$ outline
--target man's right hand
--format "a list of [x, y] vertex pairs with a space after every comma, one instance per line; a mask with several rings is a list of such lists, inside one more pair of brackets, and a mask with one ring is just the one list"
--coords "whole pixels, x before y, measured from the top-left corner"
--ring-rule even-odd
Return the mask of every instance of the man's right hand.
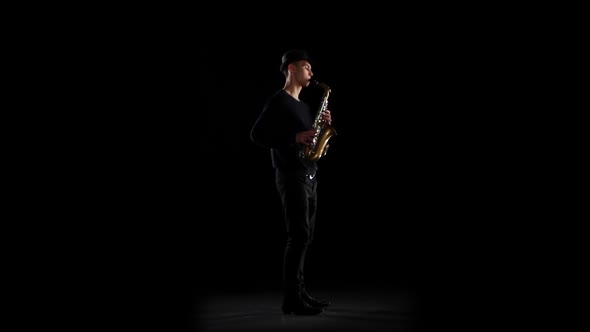
[[297, 133], [296, 136], [295, 140], [297, 144], [301, 144], [307, 146], [311, 144], [313, 140], [313, 138], [317, 136], [317, 133], [315, 129], [310, 129], [310, 130]]

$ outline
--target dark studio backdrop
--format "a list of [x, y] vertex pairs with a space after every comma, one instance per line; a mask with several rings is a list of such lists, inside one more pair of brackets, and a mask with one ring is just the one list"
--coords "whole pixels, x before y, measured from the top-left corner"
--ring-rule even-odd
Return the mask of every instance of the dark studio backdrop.
[[[109, 124], [107, 158], [94, 158], [101, 172], [94, 172], [98, 188], [105, 188], [100, 197], [111, 202], [104, 220], [113, 215], [125, 222], [115, 224], [117, 242], [127, 250], [115, 250], [117, 268], [132, 272], [121, 288], [133, 287], [140, 303], [160, 316], [165, 312], [185, 323], [193, 309], [218, 292], [245, 292], [280, 289], [282, 257], [286, 236], [269, 153], [250, 141], [249, 133], [267, 98], [285, 83], [279, 68], [282, 54], [290, 48], [305, 48], [311, 57], [315, 79], [332, 87], [329, 102], [337, 135], [331, 138], [328, 154], [319, 160], [319, 208], [315, 234], [306, 263], [307, 279], [310, 289], [403, 289], [417, 293], [425, 308], [472, 308], [474, 302], [488, 301], [501, 285], [512, 282], [505, 269], [519, 263], [499, 254], [520, 240], [511, 223], [521, 215], [508, 212], [520, 202], [518, 183], [511, 183], [516, 149], [506, 149], [511, 120], [501, 106], [508, 91], [502, 78], [504, 49], [495, 47], [489, 38], [470, 34], [422, 33], [381, 34], [380, 42], [370, 41], [365, 34], [327, 38], [296, 38], [291, 42], [280, 42], [268, 32], [198, 40], [196, 50], [182, 38], [162, 39], [162, 48], [146, 42], [144, 53], [128, 57], [134, 68], [120, 62], [125, 78], [109, 84], [125, 94], [125, 104], [116, 103], [115, 128]], [[301, 95], [316, 111], [321, 92], [310, 86]]]
[[[120, 307], [120, 314], [135, 318], [154, 311], [153, 317], [169, 315], [185, 323], [193, 309], [211, 293], [279, 290], [285, 233], [269, 152], [250, 142], [249, 133], [267, 98], [283, 86], [285, 80], [279, 70], [282, 53], [293, 48], [303, 48], [310, 54], [315, 79], [332, 87], [329, 102], [337, 135], [331, 138], [328, 154], [319, 161], [319, 208], [315, 234], [306, 265], [309, 289], [406, 289], [417, 293], [425, 308], [460, 308], [467, 311], [489, 307], [502, 287], [521, 283], [513, 271], [523, 262], [510, 252], [522, 239], [518, 221], [524, 217], [520, 157], [526, 146], [512, 139], [520, 121], [508, 99], [519, 92], [517, 39], [499, 41], [492, 31], [464, 27], [437, 29], [435, 25], [400, 24], [393, 30], [355, 31], [355, 25], [344, 21], [341, 28], [315, 29], [283, 42], [272, 28], [218, 35], [221, 24], [204, 27], [197, 39], [186, 28], [153, 29], [139, 41], [137, 35], [116, 35], [84, 76], [98, 79], [92, 101], [98, 108], [79, 129], [89, 130], [92, 142], [77, 143], [88, 158], [80, 186], [90, 189], [92, 199], [78, 195], [89, 207], [79, 205], [100, 221], [89, 233], [97, 234], [99, 258], [103, 247], [112, 251], [112, 259], [104, 260], [110, 269], [91, 286], [112, 291], [108, 302]], [[316, 111], [321, 92], [311, 86], [301, 93]], [[140, 304], [134, 313], [130, 302]]]
[[[515, 165], [511, 157], [518, 149], [505, 149], [511, 129], [504, 96], [513, 92], [505, 83], [507, 48], [498, 47], [490, 33], [428, 29], [422, 32], [417, 25], [408, 25], [393, 33], [379, 32], [377, 42], [362, 31], [339, 32], [336, 37], [319, 32], [311, 39], [307, 34], [287, 42], [276, 38], [273, 30], [248, 31], [200, 39], [188, 44], [183, 36], [159, 36], [159, 43], [148, 43], [136, 54], [119, 65], [127, 79], [112, 82], [125, 96], [127, 110], [116, 114], [119, 135], [114, 135], [108, 153], [116, 176], [97, 179], [103, 185], [113, 180], [114, 195], [125, 212], [116, 216], [133, 221], [118, 238], [131, 247], [127, 255], [117, 254], [120, 268], [139, 271], [127, 282], [139, 291], [139, 300], [177, 316], [188, 313], [211, 293], [279, 290], [285, 233], [269, 152], [250, 142], [249, 133], [267, 97], [282, 87], [285, 79], [279, 71], [282, 53], [292, 48], [303, 48], [310, 54], [315, 79], [332, 87], [329, 102], [337, 135], [331, 138], [328, 154], [319, 160], [319, 208], [315, 234], [306, 263], [307, 279], [310, 289], [361, 289], [366, 288], [405, 289], [417, 293], [426, 308], [458, 307], [467, 310], [506, 284], [505, 266], [517, 263], [497, 255], [518, 240], [511, 224], [516, 216], [508, 210], [519, 203], [519, 188], [508, 182]], [[312, 87], [302, 91], [302, 97], [318, 110], [320, 92]]]
[[[254, 42], [229, 44], [219, 42], [201, 47], [200, 86], [207, 112], [207, 126], [201, 141], [201, 154], [206, 170], [200, 178], [206, 193], [206, 212], [202, 212], [200, 261], [191, 268], [203, 281], [199, 286], [211, 289], [251, 290], [279, 287], [283, 246], [285, 238], [282, 217], [274, 184], [269, 152], [254, 145], [249, 138], [249, 132], [267, 97], [283, 86], [284, 78], [278, 69], [282, 53], [291, 48], [305, 48], [311, 56], [314, 78], [332, 87], [329, 104], [337, 134], [331, 139], [328, 155], [319, 160], [319, 208], [316, 232], [307, 263], [308, 282], [319, 287], [361, 288], [366, 287], [404, 288], [416, 291], [426, 300], [439, 301], [439, 297], [454, 293], [450, 301], [467, 305], [458, 298], [474, 296], [477, 292], [491, 292], [489, 280], [494, 280], [493, 257], [499, 250], [493, 243], [506, 220], [505, 213], [512, 202], [499, 192], [505, 182], [507, 160], [499, 150], [503, 143], [496, 95], [503, 93], [496, 80], [502, 61], [489, 61], [503, 56], [486, 42], [474, 42], [469, 34], [449, 39], [430, 32], [417, 38], [393, 35], [376, 43], [357, 37], [327, 43], [304, 41], [285, 43]], [[309, 87], [302, 95], [316, 110], [320, 93]]]

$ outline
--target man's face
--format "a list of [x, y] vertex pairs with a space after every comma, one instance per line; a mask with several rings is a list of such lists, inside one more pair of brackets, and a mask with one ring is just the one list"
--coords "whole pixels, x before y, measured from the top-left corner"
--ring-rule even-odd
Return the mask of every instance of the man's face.
[[311, 65], [308, 61], [304, 60], [301, 60], [294, 63], [293, 64], [294, 69], [295, 69], [293, 73], [296, 81], [300, 84], [305, 87], [309, 86], [311, 78], [312, 78], [313, 74], [312, 70]]

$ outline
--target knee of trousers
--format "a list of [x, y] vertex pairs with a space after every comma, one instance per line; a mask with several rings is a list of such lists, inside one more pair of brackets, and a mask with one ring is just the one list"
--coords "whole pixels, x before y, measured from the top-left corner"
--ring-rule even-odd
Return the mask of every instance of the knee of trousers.
[[289, 237], [287, 241], [287, 245], [291, 248], [297, 248], [302, 249], [307, 248], [310, 244], [312, 239], [308, 236], [302, 236], [300, 237]]

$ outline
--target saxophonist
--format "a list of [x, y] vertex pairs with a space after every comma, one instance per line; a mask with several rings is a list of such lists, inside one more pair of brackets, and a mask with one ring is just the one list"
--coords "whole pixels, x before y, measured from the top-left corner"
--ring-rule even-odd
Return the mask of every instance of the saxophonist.
[[[306, 50], [292, 49], [282, 55], [280, 70], [285, 77], [284, 86], [269, 97], [250, 131], [250, 139], [261, 147], [269, 149], [272, 163], [275, 173], [276, 188], [281, 200], [286, 236], [286, 241], [282, 265], [282, 275], [283, 296], [281, 308], [284, 314], [309, 315], [316, 315], [323, 312], [330, 302], [312, 296], [306, 287], [304, 275], [305, 257], [313, 237], [317, 206], [317, 187], [318, 169], [317, 160], [310, 160], [301, 157], [301, 149], [311, 144], [319, 133], [313, 127], [315, 116], [309, 106], [298, 97], [302, 89], [310, 86], [313, 75], [311, 62]], [[330, 111], [326, 108], [322, 110], [321, 119], [330, 126], [332, 120]]]

